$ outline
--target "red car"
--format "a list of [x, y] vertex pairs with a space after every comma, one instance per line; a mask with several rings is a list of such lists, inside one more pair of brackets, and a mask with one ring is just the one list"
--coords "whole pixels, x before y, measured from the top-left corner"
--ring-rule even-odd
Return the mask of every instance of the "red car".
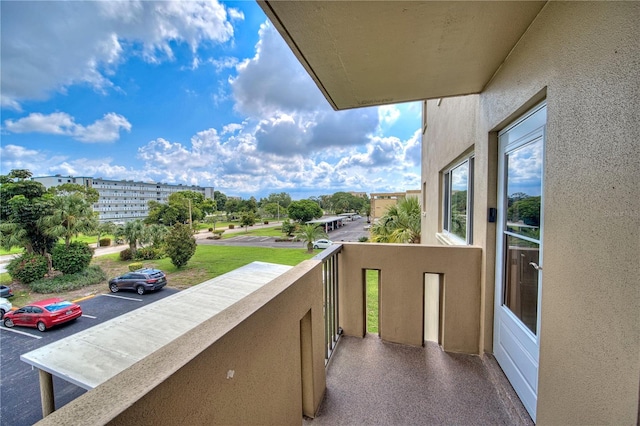
[[49, 328], [59, 324], [74, 320], [82, 315], [82, 311], [80, 306], [74, 303], [57, 298], [48, 299], [32, 303], [14, 311], [6, 313], [4, 317], [4, 325], [10, 328], [15, 325], [38, 328], [39, 331], [43, 332]]

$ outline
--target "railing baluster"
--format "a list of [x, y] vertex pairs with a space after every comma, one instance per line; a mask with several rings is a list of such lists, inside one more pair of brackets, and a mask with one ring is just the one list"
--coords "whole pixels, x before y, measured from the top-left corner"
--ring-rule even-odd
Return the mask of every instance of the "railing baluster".
[[336, 245], [325, 250], [314, 258], [322, 261], [323, 306], [325, 349], [325, 365], [327, 365], [340, 336], [340, 332], [338, 312], [338, 255], [342, 249], [342, 245]]

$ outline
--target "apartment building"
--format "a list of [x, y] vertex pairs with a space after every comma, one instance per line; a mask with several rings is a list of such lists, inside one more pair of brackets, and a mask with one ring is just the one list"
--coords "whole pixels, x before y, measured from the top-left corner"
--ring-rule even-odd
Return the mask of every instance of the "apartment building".
[[67, 176], [55, 175], [56, 176], [35, 177], [31, 179], [40, 182], [47, 188], [69, 183], [77, 184], [97, 190], [99, 194], [99, 200], [93, 207], [95, 211], [99, 213], [99, 219], [101, 223], [107, 222], [122, 223], [137, 219], [143, 219], [149, 214], [148, 201], [156, 201], [162, 203], [166, 203], [170, 194], [187, 190], [201, 193], [206, 198], [214, 198], [214, 188], [190, 185], [143, 182], [131, 180], [112, 180], [100, 178]]
[[417, 197], [420, 201], [421, 191], [419, 190], [409, 190], [405, 192], [383, 193], [371, 193], [370, 198], [371, 214], [370, 219], [374, 221], [385, 215], [388, 208], [397, 204], [401, 200], [408, 197]]
[[[541, 425], [638, 424], [640, 369], [640, 143], [639, 119], [640, 2], [489, 1], [477, 2], [317, 2], [259, 1], [260, 5], [335, 110], [427, 99], [424, 106], [422, 161], [422, 237], [420, 245], [342, 243], [299, 265], [214, 321], [209, 321], [44, 419], [43, 424], [77, 423], [146, 424], [189, 422], [203, 424], [301, 424], [303, 415], [315, 418], [306, 424], [369, 423], [408, 424], [529, 424], [513, 420], [482, 420], [481, 413], [500, 410], [484, 398], [490, 391], [466, 393], [476, 381], [466, 360], [469, 380], [453, 392], [448, 368], [462, 352], [497, 361], [502, 377], [509, 381], [531, 421]], [[413, 373], [399, 373], [390, 357], [401, 345], [421, 347], [425, 341], [434, 340], [446, 354], [411, 364], [414, 373], [435, 375], [434, 385], [415, 406], [404, 403], [419, 387], [405, 388], [404, 381]], [[348, 373], [371, 362], [371, 353], [360, 355], [335, 378], [332, 369], [343, 351], [352, 351], [354, 340], [393, 342], [379, 351], [391, 361], [375, 364], [370, 374], [352, 375]], [[379, 270], [379, 336], [366, 335], [365, 270]], [[363, 407], [349, 404], [337, 414], [338, 402], [361, 394], [374, 403]], [[442, 393], [451, 397], [434, 406], [438, 418], [418, 406]], [[388, 380], [370, 387], [375, 370], [383, 370]], [[467, 398], [457, 405], [449, 402], [461, 395]], [[349, 335], [348, 345], [332, 344]], [[415, 410], [419, 412], [413, 421], [404, 421]], [[327, 356], [336, 354], [325, 371]], [[347, 390], [331, 387], [342, 381]]]

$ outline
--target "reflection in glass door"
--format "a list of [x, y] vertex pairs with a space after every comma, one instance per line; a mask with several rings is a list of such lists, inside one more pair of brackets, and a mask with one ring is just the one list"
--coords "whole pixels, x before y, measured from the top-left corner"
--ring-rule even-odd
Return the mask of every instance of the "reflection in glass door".
[[494, 351], [496, 358], [534, 421], [537, 399], [540, 305], [540, 292], [542, 281], [541, 259], [543, 227], [543, 177], [544, 135], [546, 120], [546, 108], [543, 103], [499, 134], [499, 183], [496, 282], [496, 298], [494, 336]]

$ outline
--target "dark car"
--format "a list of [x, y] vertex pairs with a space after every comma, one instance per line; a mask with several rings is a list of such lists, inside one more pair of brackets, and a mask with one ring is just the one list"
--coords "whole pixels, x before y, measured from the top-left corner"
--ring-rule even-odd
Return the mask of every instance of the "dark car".
[[7, 312], [4, 316], [4, 325], [9, 328], [15, 326], [35, 327], [42, 332], [56, 325], [77, 319], [78, 317], [82, 316], [82, 311], [80, 305], [58, 298], [52, 298], [33, 303], [11, 312]]
[[114, 278], [109, 281], [109, 290], [114, 293], [120, 290], [134, 290], [141, 295], [148, 291], [153, 291], [163, 288], [167, 283], [166, 276], [163, 271], [156, 269], [140, 269]]
[[12, 291], [10, 287], [4, 285], [0, 285], [0, 297], [7, 298], [13, 297], [14, 296]]

